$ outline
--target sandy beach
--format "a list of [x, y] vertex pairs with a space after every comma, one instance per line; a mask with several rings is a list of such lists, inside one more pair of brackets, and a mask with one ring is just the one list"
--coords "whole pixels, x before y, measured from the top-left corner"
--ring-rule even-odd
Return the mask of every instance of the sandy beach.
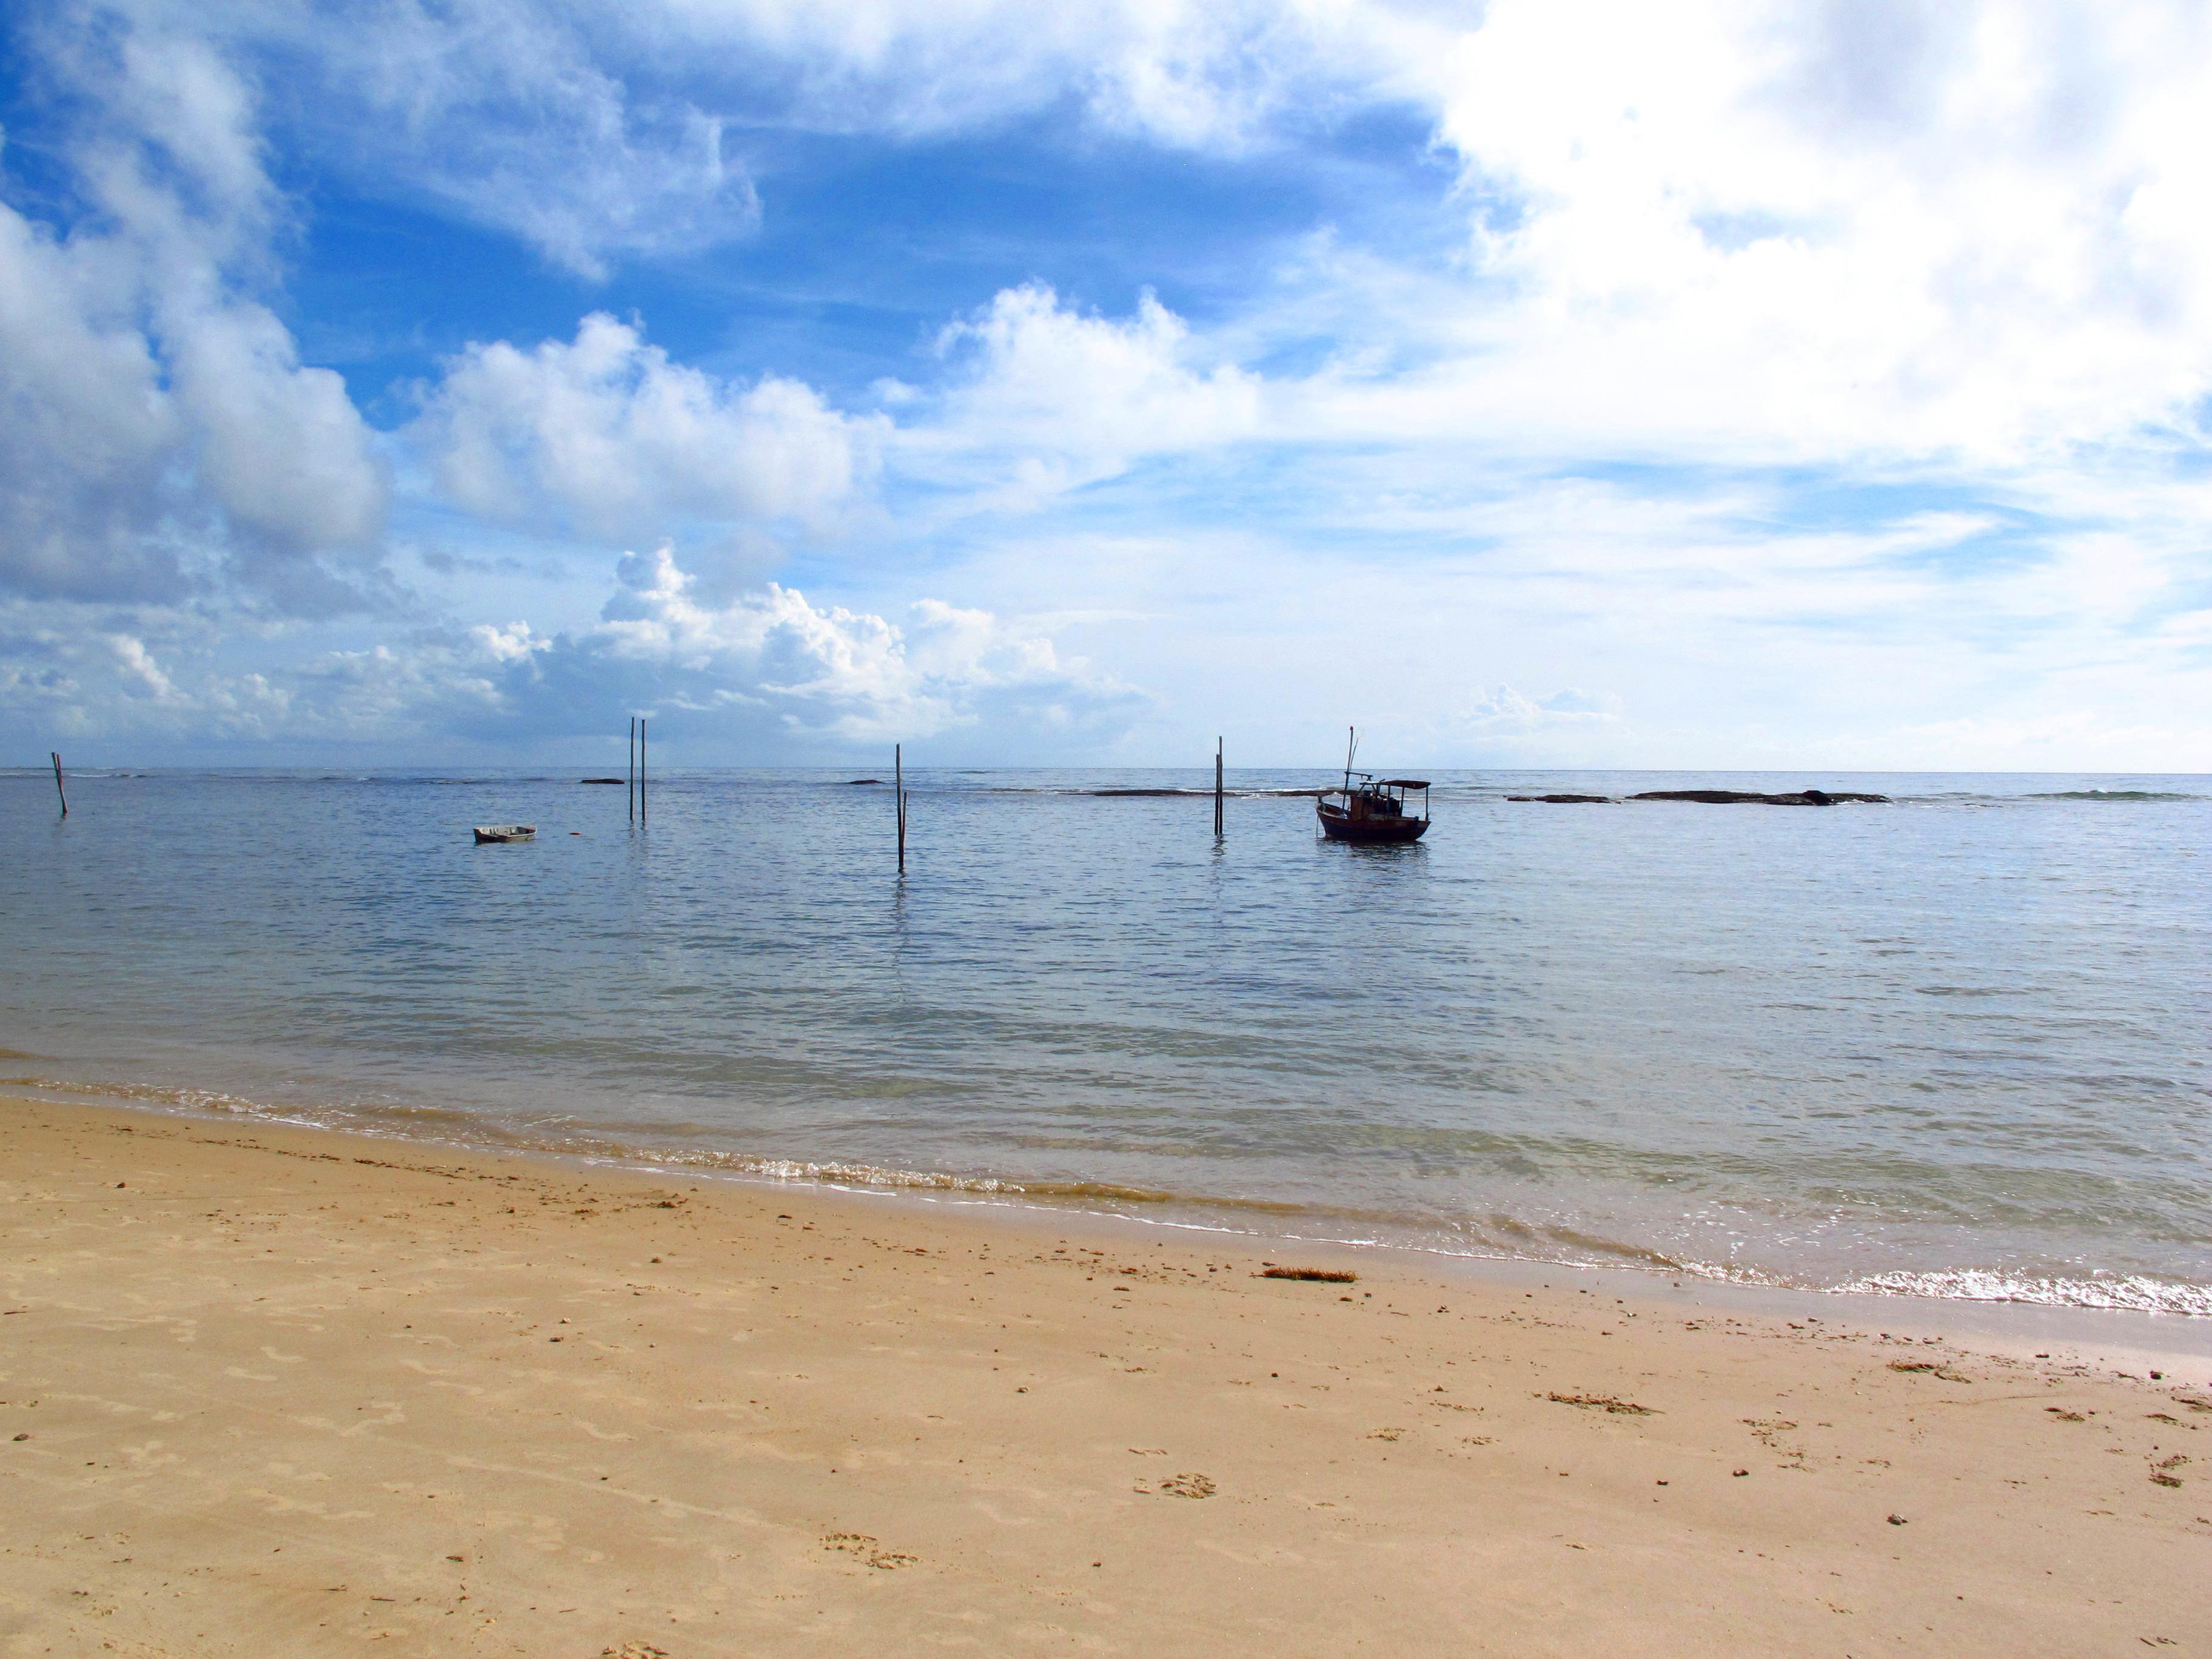
[[[707, 1656], [925, 1653], [1745, 1655], [2212, 1653], [2212, 1368], [2139, 1374], [1699, 1302], [1554, 1272], [1547, 1285], [1443, 1271], [1419, 1258], [565, 1164], [270, 1126], [1, 1100], [0, 1650], [8, 1654]], [[1356, 1272], [1349, 1284], [1267, 1279], [1268, 1265]]]

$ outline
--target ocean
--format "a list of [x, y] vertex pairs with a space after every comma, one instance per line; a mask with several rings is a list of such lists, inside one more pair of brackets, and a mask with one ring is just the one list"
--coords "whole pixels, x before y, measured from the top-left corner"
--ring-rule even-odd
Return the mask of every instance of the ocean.
[[[1316, 839], [1310, 798], [1327, 772], [1231, 770], [1225, 837], [1212, 835], [1211, 773], [914, 769], [908, 872], [896, 873], [892, 791], [848, 772], [715, 770], [655, 775], [647, 828], [626, 821], [626, 793], [561, 772], [98, 771], [72, 775], [65, 823], [48, 773], [0, 771], [0, 1088], [696, 1170], [1139, 1215], [1183, 1224], [1808, 1288], [2212, 1314], [2212, 778], [1438, 772], [1431, 834], [1413, 847], [1349, 848]], [[1512, 803], [1510, 794], [1814, 787], [1891, 795], [1892, 801], [1831, 806]], [[477, 847], [472, 824], [534, 822], [536, 842]]]

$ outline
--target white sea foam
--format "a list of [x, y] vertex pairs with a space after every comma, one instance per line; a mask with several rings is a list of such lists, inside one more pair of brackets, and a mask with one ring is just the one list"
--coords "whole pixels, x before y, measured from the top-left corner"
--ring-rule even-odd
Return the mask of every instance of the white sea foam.
[[1986, 1270], [1966, 1269], [1934, 1272], [1893, 1272], [1873, 1274], [1834, 1288], [1840, 1292], [1860, 1292], [2062, 1307], [2112, 1310], [2212, 1317], [2212, 1286], [2165, 1280], [2136, 1274], [2073, 1278], [2023, 1276]]

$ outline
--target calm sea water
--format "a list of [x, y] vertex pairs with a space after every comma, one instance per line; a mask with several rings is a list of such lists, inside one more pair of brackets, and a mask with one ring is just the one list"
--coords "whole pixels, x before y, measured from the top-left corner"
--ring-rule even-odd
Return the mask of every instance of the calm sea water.
[[[921, 772], [914, 775], [909, 871], [895, 874], [890, 791], [823, 773], [672, 773], [654, 785], [649, 830], [625, 823], [625, 793], [568, 776], [173, 773], [76, 776], [63, 823], [46, 775], [0, 773], [0, 1070], [6, 1085], [794, 1176], [934, 1186], [1286, 1232], [1575, 1262], [1626, 1262], [1778, 1284], [2212, 1312], [2212, 787], [2202, 777], [1440, 774], [1431, 837], [1411, 848], [1351, 848], [1316, 841], [1310, 799], [1259, 792], [1318, 786], [1324, 773], [1235, 773], [1223, 842], [1197, 773]], [[1808, 786], [1887, 793], [1887, 806], [1522, 805], [1509, 793]], [[474, 847], [472, 823], [535, 822], [536, 844]], [[1092, 793], [1182, 786], [1182, 797]]]

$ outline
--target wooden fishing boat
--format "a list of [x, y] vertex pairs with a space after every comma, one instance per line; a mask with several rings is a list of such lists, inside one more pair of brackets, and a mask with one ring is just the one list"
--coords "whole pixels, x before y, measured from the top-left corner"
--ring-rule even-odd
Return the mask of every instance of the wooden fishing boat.
[[476, 844], [516, 842], [533, 841], [536, 834], [534, 826], [520, 824], [474, 826], [474, 836]]
[[[1321, 832], [1329, 840], [1364, 844], [1409, 843], [1419, 840], [1430, 826], [1429, 781], [1401, 778], [1382, 779], [1352, 769], [1358, 741], [1352, 731], [1342, 787], [1323, 792], [1316, 803]], [[1409, 811], [1410, 795], [1416, 791], [1423, 795], [1422, 811], [1417, 816]]]

